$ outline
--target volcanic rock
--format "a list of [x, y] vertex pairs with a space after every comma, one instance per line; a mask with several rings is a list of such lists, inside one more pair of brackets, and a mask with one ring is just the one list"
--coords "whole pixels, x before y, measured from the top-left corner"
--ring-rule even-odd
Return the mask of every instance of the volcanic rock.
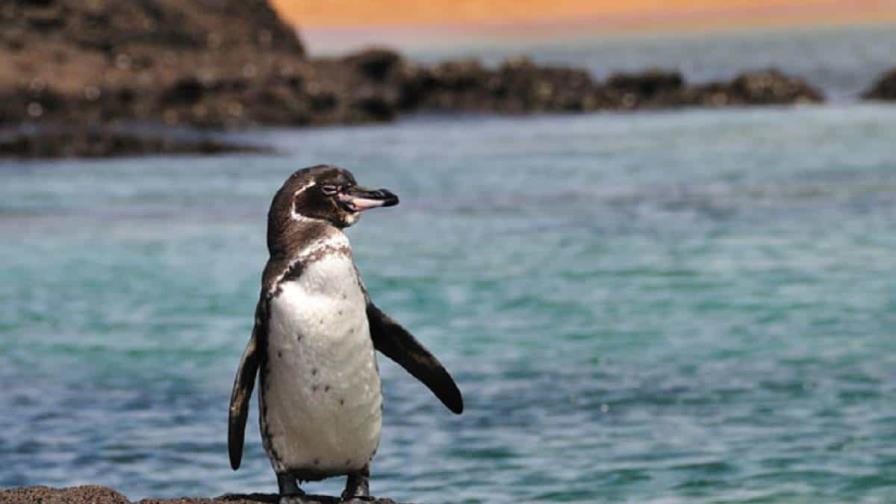
[[770, 69], [761, 71], [744, 73], [727, 82], [718, 82], [694, 86], [691, 91], [685, 93], [685, 103], [697, 105], [716, 106], [733, 105], [737, 106], [750, 105], [775, 105], [809, 103], [821, 103], [824, 99], [824, 94], [801, 79], [786, 75], [776, 69]]
[[[113, 489], [100, 486], [83, 486], [58, 489], [41, 486], [36, 486], [5, 490], [0, 490], [0, 504], [132, 504], [127, 498]], [[279, 499], [275, 494], [232, 494], [213, 498], [143, 499], [134, 504], [214, 504], [219, 503], [240, 504], [276, 503]], [[345, 501], [335, 497], [310, 495], [302, 498], [304, 503], [311, 504], [339, 504]], [[370, 500], [362, 501], [368, 504], [400, 504], [388, 498], [377, 498]]]
[[875, 100], [896, 100], [896, 67], [883, 74], [868, 90], [863, 93], [862, 97], [866, 99]]

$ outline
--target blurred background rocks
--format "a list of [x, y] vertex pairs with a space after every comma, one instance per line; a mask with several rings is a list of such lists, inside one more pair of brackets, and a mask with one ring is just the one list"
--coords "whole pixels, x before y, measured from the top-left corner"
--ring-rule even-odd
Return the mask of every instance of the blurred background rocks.
[[[265, 0], [144, 0], [136, 3], [101, 0], [13, 0], [0, 7], [0, 126], [6, 134], [0, 145], [0, 155], [31, 156], [68, 156], [166, 152], [173, 142], [156, 139], [138, 148], [139, 138], [107, 129], [118, 124], [151, 124], [209, 129], [355, 123], [392, 120], [406, 112], [491, 112], [517, 114], [533, 112], [577, 112], [694, 106], [737, 106], [823, 102], [822, 93], [805, 82], [773, 69], [742, 74], [731, 80], [691, 85], [678, 72], [651, 68], [642, 73], [613, 75], [601, 83], [582, 69], [538, 65], [526, 58], [512, 58], [490, 69], [476, 60], [450, 61], [428, 65], [418, 64], [386, 48], [373, 48], [340, 58], [309, 58], [295, 30], [285, 24]], [[893, 96], [893, 76], [868, 93], [872, 97]], [[196, 152], [218, 151], [207, 144], [195, 147]], [[55, 134], [43, 135], [44, 125], [53, 125]], [[59, 128], [73, 130], [60, 135]], [[176, 148], [189, 149], [187, 142]]]

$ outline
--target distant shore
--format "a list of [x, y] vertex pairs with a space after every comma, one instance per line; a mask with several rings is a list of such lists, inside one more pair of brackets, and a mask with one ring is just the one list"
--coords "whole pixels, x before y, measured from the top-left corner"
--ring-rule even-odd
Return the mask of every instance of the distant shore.
[[[385, 122], [413, 112], [524, 114], [543, 112], [584, 112], [703, 107], [786, 105], [824, 102], [824, 93], [809, 83], [775, 69], [747, 71], [729, 80], [691, 84], [679, 71], [660, 69], [615, 74], [602, 81], [580, 68], [539, 65], [526, 58], [513, 58], [491, 68], [474, 59], [422, 65], [386, 48], [370, 49], [339, 58], [314, 58], [307, 56], [301, 41], [264, 0], [249, 2], [229, 0], [211, 12], [197, 0], [188, 0], [175, 4], [155, 0], [127, 5], [109, 1], [54, 0], [45, 2], [11, 4], [0, 11], [0, 157], [94, 157], [172, 153], [258, 152], [264, 147], [236, 145], [209, 135], [198, 140], [135, 131], [127, 125], [148, 125], [156, 131], [177, 127], [211, 132], [264, 126], [297, 126]], [[896, 72], [890, 72], [864, 94], [867, 99], [896, 100]]]
[[[275, 503], [279, 500], [277, 494], [234, 494], [211, 498], [199, 498], [189, 497], [170, 499], [161, 499], [149, 498], [136, 501], [129, 501], [125, 496], [113, 489], [107, 487], [90, 485], [57, 489], [44, 486], [37, 486], [0, 490], [0, 504], [132, 504], [132, 502], [142, 504], [212, 504], [216, 503], [241, 504]], [[336, 497], [311, 495], [303, 498], [303, 502], [309, 504], [336, 504], [344, 501]], [[380, 498], [368, 501], [356, 501], [371, 504], [400, 504], [395, 501], [385, 498]]]

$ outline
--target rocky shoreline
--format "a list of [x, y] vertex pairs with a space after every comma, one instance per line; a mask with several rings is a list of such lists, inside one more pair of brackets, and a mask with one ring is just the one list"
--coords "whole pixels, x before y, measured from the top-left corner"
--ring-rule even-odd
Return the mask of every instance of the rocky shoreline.
[[[57, 489], [44, 486], [25, 487], [5, 490], [0, 490], [0, 504], [222, 504], [244, 504], [275, 503], [279, 500], [276, 494], [238, 494], [226, 495], [214, 498], [196, 498], [156, 499], [150, 498], [132, 502], [119, 492], [107, 487], [90, 485]], [[337, 497], [308, 495], [302, 499], [305, 504], [335, 504], [343, 502]], [[401, 504], [389, 499], [381, 498], [371, 500], [359, 501], [368, 504]]]
[[[510, 59], [493, 68], [471, 60], [422, 65], [388, 49], [371, 49], [341, 58], [309, 58], [295, 32], [283, 23], [265, 0], [147, 0], [140, 2], [116, 2], [112, 0], [29, 0], [0, 6], [0, 128], [14, 129], [15, 135], [0, 136], [0, 156], [34, 157], [87, 156], [181, 152], [215, 153], [231, 150], [227, 142], [194, 144], [120, 132], [119, 124], [143, 124], [211, 130], [241, 129], [256, 126], [299, 126], [387, 121], [412, 112], [466, 112], [512, 114], [543, 112], [625, 111], [647, 109], [801, 104], [824, 102], [824, 95], [805, 81], [772, 69], [744, 73], [730, 80], [689, 84], [680, 72], [657, 69], [631, 74], [616, 74], [601, 82], [582, 69], [538, 65], [525, 58]], [[876, 99], [896, 99], [896, 76], [892, 75], [865, 96]], [[62, 125], [71, 132], [65, 135], [46, 133]], [[232, 146], [234, 151], [252, 150], [245, 146]]]
[[40, 127], [15, 129], [0, 133], [0, 156], [23, 158], [46, 158], [61, 157], [100, 158], [114, 156], [167, 155], [183, 154], [212, 155], [226, 153], [273, 153], [273, 149], [265, 146], [242, 144], [224, 140], [211, 133], [189, 135], [178, 132], [148, 134], [112, 126], [98, 127], [93, 125], [60, 128], [56, 127]]
[[896, 101], [896, 66], [880, 76], [870, 88], [863, 93], [862, 97], [868, 100], [891, 101]]

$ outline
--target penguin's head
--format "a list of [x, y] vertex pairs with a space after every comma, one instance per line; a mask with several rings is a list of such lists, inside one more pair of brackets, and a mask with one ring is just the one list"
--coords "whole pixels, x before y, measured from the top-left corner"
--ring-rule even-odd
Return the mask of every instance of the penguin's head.
[[278, 205], [280, 210], [287, 210], [291, 221], [301, 221], [309, 219], [325, 221], [338, 228], [345, 228], [357, 222], [362, 212], [372, 208], [398, 205], [398, 196], [385, 189], [370, 189], [359, 186], [350, 171], [326, 164], [298, 170], [288, 179], [275, 197], [272, 207], [272, 213]]

